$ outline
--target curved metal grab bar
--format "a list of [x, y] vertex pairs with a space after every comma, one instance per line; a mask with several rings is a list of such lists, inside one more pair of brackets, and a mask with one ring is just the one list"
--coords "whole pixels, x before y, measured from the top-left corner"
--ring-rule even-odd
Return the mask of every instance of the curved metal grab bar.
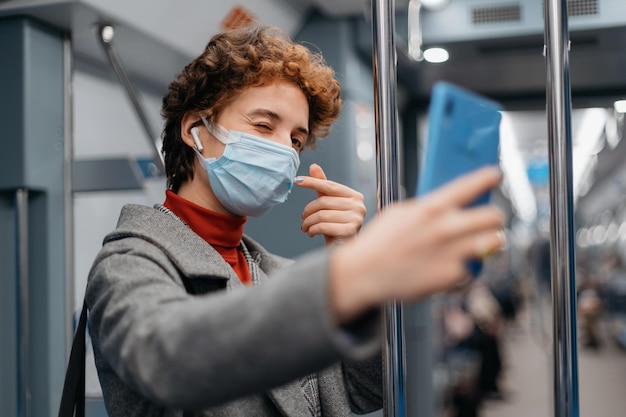
[[422, 0], [410, 0], [408, 6], [408, 54], [410, 58], [418, 62], [423, 60], [424, 56], [422, 47], [423, 41], [421, 20], [422, 4]]
[[104, 51], [108, 59], [110, 65], [125, 91], [136, 113], [145, 132], [153, 153], [155, 164], [160, 172], [164, 173], [164, 161], [158, 145], [155, 141], [160, 136], [154, 132], [141, 104], [138, 96], [130, 80], [125, 71], [118, 53], [113, 43], [115, 32], [114, 27], [109, 24], [105, 24], [98, 27], [98, 40]]

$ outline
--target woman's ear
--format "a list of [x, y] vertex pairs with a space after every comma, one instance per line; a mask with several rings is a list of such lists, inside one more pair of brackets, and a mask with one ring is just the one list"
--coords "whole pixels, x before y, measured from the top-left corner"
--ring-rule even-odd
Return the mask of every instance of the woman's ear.
[[197, 112], [187, 112], [183, 117], [181, 121], [181, 132], [180, 132], [182, 140], [191, 148], [198, 147], [201, 152], [201, 146], [197, 146], [196, 142], [192, 134], [191, 130], [196, 127], [199, 119]]

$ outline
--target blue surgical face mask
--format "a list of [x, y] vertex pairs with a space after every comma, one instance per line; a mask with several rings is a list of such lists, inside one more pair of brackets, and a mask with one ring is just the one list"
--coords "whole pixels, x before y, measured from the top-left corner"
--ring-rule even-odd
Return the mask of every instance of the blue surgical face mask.
[[223, 154], [218, 158], [211, 157], [206, 159], [196, 150], [203, 167], [206, 169], [213, 192], [218, 200], [230, 213], [241, 216], [260, 216], [268, 212], [276, 205], [285, 201], [293, 186], [293, 182], [300, 162], [297, 152], [293, 148], [250, 134], [237, 131], [229, 131], [219, 125], [209, 123], [203, 116], [202, 121], [211, 134], [226, 145]]

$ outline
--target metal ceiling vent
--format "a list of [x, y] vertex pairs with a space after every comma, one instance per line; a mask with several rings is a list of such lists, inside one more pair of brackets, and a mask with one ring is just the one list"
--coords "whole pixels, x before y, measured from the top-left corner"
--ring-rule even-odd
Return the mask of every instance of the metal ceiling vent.
[[598, 8], [598, 0], [568, 0], [568, 16], [578, 16], [597, 15], [599, 11]]
[[499, 23], [504, 23], [519, 22], [521, 19], [521, 7], [519, 3], [510, 3], [498, 5], [476, 7], [472, 9], [472, 23], [475, 25], [481, 25]]

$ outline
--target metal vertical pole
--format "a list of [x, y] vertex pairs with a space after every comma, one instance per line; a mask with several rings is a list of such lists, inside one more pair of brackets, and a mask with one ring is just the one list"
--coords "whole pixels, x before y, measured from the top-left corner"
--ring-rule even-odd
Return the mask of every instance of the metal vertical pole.
[[[377, 156], [378, 208], [379, 212], [398, 198], [399, 170], [398, 156], [399, 140], [397, 127], [398, 123], [398, 115], [396, 97], [397, 84], [396, 79], [396, 60], [394, 0], [372, 0], [373, 63], [375, 108]], [[406, 409], [404, 388], [405, 384], [405, 369], [404, 346], [402, 327], [402, 308], [399, 303], [393, 302], [383, 308], [383, 323], [384, 341], [383, 345], [384, 415], [390, 417], [399, 417], [404, 415]]]
[[547, 75], [547, 105], [549, 152], [551, 244], [551, 258], [553, 314], [554, 417], [574, 417], [579, 415], [578, 380], [576, 341], [576, 320], [573, 229], [573, 184], [572, 161], [571, 120], [571, 103], [568, 56], [569, 52], [567, 13], [567, 0], [545, 0], [545, 28]]
[[18, 382], [19, 390], [18, 409], [19, 417], [31, 417], [31, 400], [30, 355], [30, 343], [29, 286], [28, 251], [28, 190], [24, 189], [17, 189], [16, 195], [17, 252], [18, 262], [18, 340]]
[[63, 62], [64, 93], [63, 101], [64, 109], [63, 113], [65, 130], [63, 139], [64, 163], [63, 183], [65, 250], [65, 263], [67, 271], [65, 275], [65, 313], [66, 321], [65, 325], [66, 357], [70, 354], [74, 334], [73, 315], [77, 308], [82, 308], [82, 304], [77, 307], [75, 297], [74, 251], [73, 214], [72, 171], [73, 148], [72, 127], [73, 123], [72, 112], [72, 69], [72, 44], [70, 38], [66, 37], [63, 41]]

